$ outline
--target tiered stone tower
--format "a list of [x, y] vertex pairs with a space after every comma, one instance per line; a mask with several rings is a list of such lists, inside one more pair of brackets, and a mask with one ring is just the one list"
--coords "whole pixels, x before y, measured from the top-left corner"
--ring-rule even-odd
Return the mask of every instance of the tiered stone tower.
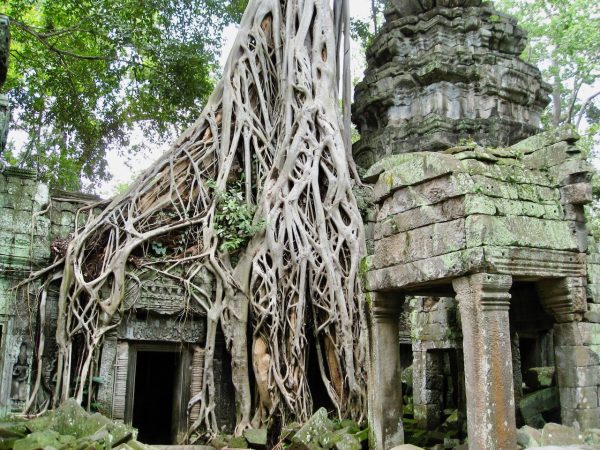
[[386, 154], [441, 150], [454, 146], [462, 140], [472, 140], [487, 147], [502, 147], [511, 145], [538, 132], [541, 113], [549, 102], [550, 87], [543, 82], [539, 70], [519, 57], [526, 47], [526, 34], [511, 17], [495, 11], [490, 3], [479, 0], [390, 0], [385, 24], [367, 54], [368, 67], [364, 81], [357, 86], [353, 111], [353, 119], [361, 134], [361, 140], [353, 147], [357, 165], [367, 168]]

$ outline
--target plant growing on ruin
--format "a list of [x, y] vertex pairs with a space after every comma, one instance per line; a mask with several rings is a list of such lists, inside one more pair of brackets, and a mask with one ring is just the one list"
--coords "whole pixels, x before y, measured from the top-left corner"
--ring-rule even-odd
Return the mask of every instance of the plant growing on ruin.
[[[311, 391], [306, 376], [309, 342], [314, 341], [321, 378], [338, 416], [362, 421], [366, 406], [366, 321], [358, 279], [359, 263], [364, 250], [363, 225], [352, 189], [357, 180], [342, 132], [337, 100], [339, 45], [348, 27], [347, 1], [335, 1], [333, 15], [328, 0], [250, 0], [225, 70], [202, 115], [158, 162], [98, 214], [90, 214], [86, 224], [76, 231], [64, 258], [50, 267], [50, 277], [61, 281], [59, 299], [57, 379], [52, 398], [55, 406], [73, 394], [81, 403], [88, 381], [94, 373], [98, 349], [106, 332], [116, 327], [123, 305], [130, 263], [138, 265], [158, 252], [166, 268], [161, 272], [185, 280], [186, 301], [197, 302], [207, 315], [206, 355], [202, 391], [190, 401], [189, 407], [200, 405], [200, 415], [191, 428], [217, 431], [213, 361], [217, 328], [221, 325], [231, 357], [237, 405], [237, 431], [267, 423], [275, 414], [284, 422], [305, 419], [312, 413]], [[194, 276], [206, 269], [215, 279], [214, 295], [194, 285]], [[251, 358], [257, 384], [258, 403], [251, 405], [249, 368]], [[74, 338], [84, 343], [80, 359], [74, 360]], [[250, 346], [246, 339], [249, 320], [252, 331]], [[184, 240], [185, 248], [176, 250], [173, 243]], [[236, 232], [242, 241], [232, 241]]]

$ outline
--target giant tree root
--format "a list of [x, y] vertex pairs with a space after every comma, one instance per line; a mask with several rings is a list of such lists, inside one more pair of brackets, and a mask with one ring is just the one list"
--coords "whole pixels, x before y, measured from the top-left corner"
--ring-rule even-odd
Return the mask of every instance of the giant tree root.
[[[199, 417], [190, 430], [217, 431], [212, 370], [216, 330], [221, 325], [231, 357], [237, 404], [237, 431], [267, 423], [276, 414], [282, 422], [307, 419], [312, 412], [311, 388], [306, 377], [310, 341], [317, 352], [309, 360], [317, 361], [325, 388], [339, 416], [362, 420], [366, 409], [366, 326], [358, 280], [359, 261], [364, 249], [363, 225], [352, 191], [354, 170], [342, 137], [337, 91], [337, 41], [342, 34], [333, 25], [344, 26], [348, 21], [334, 18], [328, 0], [250, 0], [223, 75], [200, 118], [153, 167], [98, 214], [90, 210], [87, 223], [76, 232], [63, 261], [51, 275], [62, 275], [59, 302], [57, 381], [53, 399], [55, 405], [67, 399], [74, 382], [77, 401], [82, 402], [85, 386], [95, 369], [97, 351], [106, 332], [116, 326], [123, 303], [130, 261], [143, 266], [153, 246], [167, 248], [162, 273], [176, 277], [187, 288], [185, 302], [197, 302], [207, 314], [208, 328], [202, 391], [190, 401], [189, 408], [199, 404]], [[235, 252], [223, 240], [223, 194], [238, 186], [237, 199], [254, 213], [252, 235]], [[207, 293], [192, 281], [199, 270], [209, 270], [217, 284], [214, 293]], [[256, 405], [250, 404], [249, 350], [254, 353], [253, 364], [259, 397]], [[75, 360], [74, 337], [83, 337], [83, 355]], [[249, 321], [252, 331], [252, 344], [247, 343]], [[348, 12], [336, 2], [335, 11]]]

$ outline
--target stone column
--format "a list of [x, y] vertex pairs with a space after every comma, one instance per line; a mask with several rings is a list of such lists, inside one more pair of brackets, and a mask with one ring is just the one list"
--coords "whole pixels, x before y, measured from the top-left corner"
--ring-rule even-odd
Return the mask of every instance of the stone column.
[[113, 417], [113, 399], [115, 376], [115, 368], [117, 356], [117, 337], [115, 333], [109, 332], [103, 342], [101, 355], [99, 363], [99, 376], [102, 381], [99, 386], [97, 396], [98, 403], [101, 405], [100, 409], [103, 414], [109, 417]]
[[442, 387], [444, 378], [442, 364], [443, 352], [421, 351], [415, 351], [413, 359], [413, 392], [414, 414], [415, 423], [417, 427], [426, 430], [434, 430], [441, 424], [443, 397]]
[[377, 450], [388, 450], [404, 442], [404, 434], [402, 420], [402, 395], [400, 353], [399, 344], [399, 320], [404, 296], [398, 296], [392, 297], [372, 292], [372, 323], [370, 329], [370, 368], [368, 388], [369, 392], [369, 416], [371, 440], [370, 448]]
[[453, 280], [453, 285], [461, 313], [467, 406], [469, 450], [514, 450], [517, 446], [510, 333], [509, 324], [510, 289], [512, 282], [511, 276], [480, 273]]

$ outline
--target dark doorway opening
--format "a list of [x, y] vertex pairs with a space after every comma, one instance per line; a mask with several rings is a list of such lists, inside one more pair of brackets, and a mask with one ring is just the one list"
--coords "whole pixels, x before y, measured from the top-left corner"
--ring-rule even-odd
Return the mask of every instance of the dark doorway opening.
[[147, 444], [173, 444], [173, 423], [174, 389], [179, 363], [179, 353], [173, 352], [138, 351], [137, 356], [132, 424], [139, 431], [138, 440]]

